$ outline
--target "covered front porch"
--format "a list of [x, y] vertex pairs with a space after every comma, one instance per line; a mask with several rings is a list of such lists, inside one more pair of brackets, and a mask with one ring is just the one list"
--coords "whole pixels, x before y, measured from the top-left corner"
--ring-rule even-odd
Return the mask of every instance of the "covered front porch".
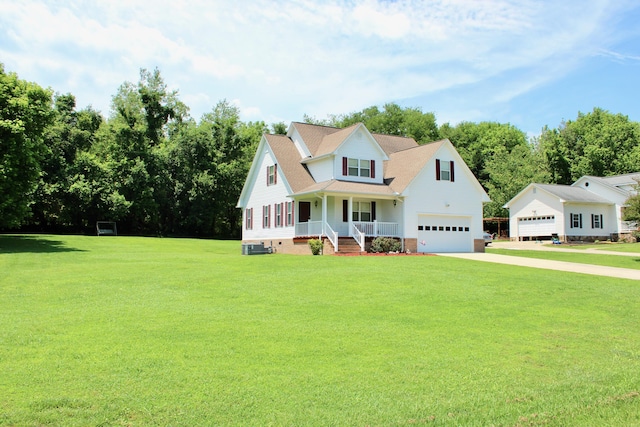
[[403, 237], [402, 222], [402, 200], [398, 197], [369, 197], [365, 195], [329, 194], [319, 194], [309, 198], [301, 198], [296, 201], [296, 220], [295, 231], [296, 237], [327, 237], [333, 245], [336, 252], [339, 251], [339, 237], [349, 237], [354, 239], [363, 251], [365, 250], [365, 242], [368, 237], [388, 237], [399, 238]]

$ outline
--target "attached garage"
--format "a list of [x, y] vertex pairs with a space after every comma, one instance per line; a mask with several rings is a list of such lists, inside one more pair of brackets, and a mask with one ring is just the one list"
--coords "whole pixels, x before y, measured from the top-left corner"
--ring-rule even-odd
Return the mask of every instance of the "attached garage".
[[418, 216], [418, 252], [432, 253], [451, 252], [473, 252], [473, 240], [471, 230], [471, 217], [461, 216], [425, 215]]
[[518, 231], [518, 237], [546, 237], [551, 236], [555, 233], [557, 233], [556, 228], [555, 215], [550, 215], [548, 216], [540, 216], [518, 217], [517, 221]]

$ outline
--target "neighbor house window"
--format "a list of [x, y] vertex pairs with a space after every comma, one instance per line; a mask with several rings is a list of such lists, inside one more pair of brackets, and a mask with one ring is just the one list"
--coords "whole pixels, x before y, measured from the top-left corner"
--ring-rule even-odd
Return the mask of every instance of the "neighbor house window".
[[372, 220], [371, 211], [371, 202], [353, 202], [352, 220], [355, 221], [369, 222]]
[[271, 226], [270, 215], [271, 217], [271, 206], [269, 205], [267, 206], [263, 206], [263, 228], [270, 228]]
[[375, 160], [368, 160], [343, 157], [343, 175], [346, 176], [362, 177], [371, 178], [375, 178]]
[[441, 181], [447, 181], [454, 182], [454, 161], [447, 161], [436, 159], [436, 180]]
[[267, 184], [268, 186], [277, 184], [277, 164], [273, 164], [275, 165], [267, 166]]
[[576, 214], [570, 213], [570, 228], [582, 228], [582, 214]]
[[597, 229], [602, 229], [603, 227], [603, 215], [601, 214], [592, 214], [591, 217], [592, 228]]
[[247, 208], [245, 211], [245, 228], [250, 231], [253, 227], [253, 208]]

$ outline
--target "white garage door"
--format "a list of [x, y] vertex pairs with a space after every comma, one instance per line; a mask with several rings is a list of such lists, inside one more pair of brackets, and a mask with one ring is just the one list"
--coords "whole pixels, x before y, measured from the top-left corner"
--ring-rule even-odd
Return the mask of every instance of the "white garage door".
[[443, 252], [473, 252], [473, 241], [472, 234], [470, 230], [471, 218], [469, 217], [426, 215], [421, 215], [418, 219], [418, 252], [436, 253]]
[[550, 236], [555, 233], [557, 233], [554, 214], [549, 216], [519, 217], [518, 220], [518, 236], [523, 237], [535, 237]]

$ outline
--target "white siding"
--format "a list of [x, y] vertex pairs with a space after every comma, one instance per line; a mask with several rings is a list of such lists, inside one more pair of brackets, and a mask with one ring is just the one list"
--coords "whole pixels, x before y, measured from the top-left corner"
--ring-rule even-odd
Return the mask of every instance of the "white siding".
[[311, 174], [316, 182], [321, 182], [330, 180], [334, 178], [334, 166], [333, 168], [334, 162], [333, 156], [327, 156], [317, 161], [313, 161], [306, 164]]
[[555, 230], [546, 235], [550, 236], [552, 234], [564, 235], [564, 214], [562, 204], [557, 196], [553, 196], [547, 192], [535, 187], [532, 187], [509, 207], [510, 222], [510, 238], [516, 238], [531, 235], [527, 233], [523, 235], [519, 234], [519, 223], [518, 218], [525, 218], [554, 216]]
[[608, 186], [604, 185], [597, 181], [592, 180], [587, 177], [582, 177], [572, 185], [581, 187], [610, 201], [616, 205], [616, 209], [610, 214], [615, 216], [615, 223], [610, 225], [616, 230], [611, 232], [618, 232], [618, 225], [622, 220], [621, 207], [624, 205], [630, 194], [623, 194]]
[[[466, 168], [463, 162], [449, 146], [443, 146], [416, 177], [403, 193], [405, 200], [403, 208], [405, 236], [409, 238], [418, 238], [418, 227], [420, 218], [427, 216], [446, 222], [457, 226], [460, 219], [464, 219], [464, 224], [469, 227], [469, 232], [462, 233], [468, 241], [467, 251], [473, 251], [473, 239], [483, 239], [483, 225], [482, 221], [484, 193], [479, 189], [473, 176]], [[443, 161], [454, 161], [454, 181], [436, 181], [436, 159]], [[460, 251], [460, 243], [457, 238], [450, 243], [448, 249], [444, 248], [439, 251]]]
[[294, 127], [290, 136], [290, 138], [294, 143], [295, 146], [298, 150], [300, 154], [301, 158], [311, 157], [311, 154], [308, 149], [297, 129]]
[[[292, 201], [287, 196], [287, 191], [285, 187], [283, 178], [280, 169], [277, 173], [277, 184], [267, 186], [267, 176], [266, 171], [268, 166], [275, 164], [275, 158], [266, 145], [265, 150], [258, 154], [260, 157], [257, 163], [257, 168], [255, 180], [252, 185], [248, 190], [250, 195], [248, 199], [246, 208], [243, 212], [242, 236], [243, 240], [272, 239], [281, 238], [294, 237], [295, 233], [295, 227], [291, 226], [275, 227], [275, 211], [274, 204]], [[271, 205], [271, 226], [268, 228], [263, 227], [263, 206]], [[246, 229], [246, 209], [253, 208], [253, 227], [250, 231]]]
[[[567, 236], [608, 236], [612, 233], [617, 232], [617, 222], [613, 205], [609, 206], [605, 205], [589, 204], [573, 204], [567, 203], [565, 206], [565, 228]], [[603, 228], [593, 228], [591, 222], [591, 215], [602, 215], [603, 221]], [[582, 227], [571, 227], [571, 213], [576, 214], [582, 214]]]
[[[375, 140], [367, 133], [364, 130], [360, 129], [351, 135], [347, 139], [336, 152], [333, 166], [334, 170], [334, 177], [337, 179], [358, 182], [379, 183], [383, 183], [383, 162], [386, 158], [384, 153]], [[343, 176], [343, 157], [375, 161], [375, 178], [371, 178], [348, 176]]]

